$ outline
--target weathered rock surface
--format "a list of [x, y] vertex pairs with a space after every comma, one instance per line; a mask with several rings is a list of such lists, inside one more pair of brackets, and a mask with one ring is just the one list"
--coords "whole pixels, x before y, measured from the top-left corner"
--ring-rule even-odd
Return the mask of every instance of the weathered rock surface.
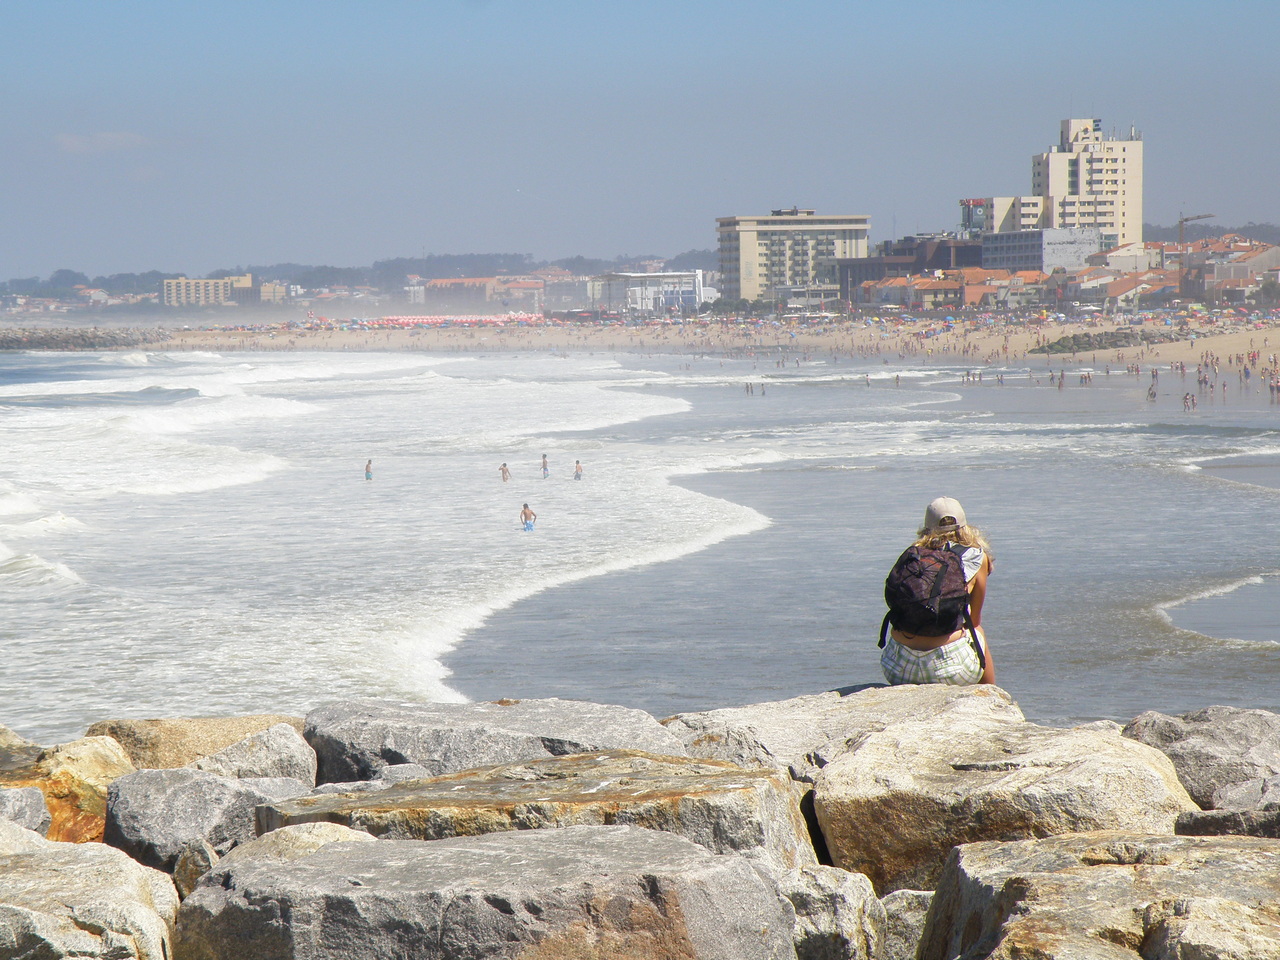
[[370, 780], [325, 783], [317, 786], [312, 792], [313, 794], [352, 793], [381, 790], [392, 784], [410, 780], [431, 779], [434, 775], [430, 770], [420, 764], [405, 763], [387, 766], [378, 770]]
[[0, 820], [0, 956], [36, 960], [55, 960], [66, 957], [112, 960], [168, 960], [171, 956], [169, 939], [179, 902], [169, 877], [134, 862], [122, 852], [100, 844], [73, 844], [52, 842], [14, 824]]
[[279, 723], [289, 723], [301, 734], [303, 719], [284, 715], [271, 714], [237, 717], [147, 719], [117, 719], [98, 722], [89, 727], [86, 736], [107, 736], [119, 741], [136, 769], [163, 769], [181, 767], [228, 747]]
[[1260, 810], [1222, 810], [1198, 811], [1181, 814], [1175, 823], [1175, 833], [1179, 835], [1194, 836], [1238, 835], [1271, 838], [1280, 838], [1280, 809]]
[[142, 770], [119, 779], [110, 786], [104, 841], [126, 852], [141, 863], [170, 872], [185, 843], [202, 837], [220, 855], [255, 837], [255, 809], [259, 804], [304, 794], [310, 788], [299, 781], [283, 778], [233, 779], [188, 768]]
[[225, 885], [226, 879], [238, 869], [251, 862], [285, 863], [303, 858], [332, 843], [349, 842], [379, 842], [369, 834], [334, 823], [305, 823], [283, 827], [235, 847], [224, 857], [218, 860], [208, 874], [200, 879], [201, 884]]
[[676, 756], [686, 753], [679, 741], [648, 714], [636, 709], [554, 699], [458, 704], [404, 702], [361, 698], [329, 704], [307, 714], [304, 734], [319, 758], [318, 782], [323, 783], [371, 779], [383, 766], [418, 762], [436, 776], [484, 766], [534, 758], [612, 749], [631, 749]]
[[790, 870], [816, 861], [793, 783], [782, 771], [748, 770], [726, 762], [659, 756], [633, 751], [603, 751], [486, 767], [436, 778], [385, 784], [382, 790], [343, 794], [317, 794], [264, 805], [258, 811], [258, 830], [262, 834], [288, 824], [321, 821], [339, 823], [388, 839], [435, 839], [504, 831], [584, 825], [624, 824], [675, 833], [719, 853], [739, 852], [766, 857], [773, 864]]
[[294, 726], [287, 723], [279, 723], [211, 754], [194, 761], [186, 766], [225, 777], [240, 778], [291, 778], [315, 786], [317, 761], [314, 751]]
[[795, 956], [791, 938], [793, 915], [774, 887], [739, 856], [718, 856], [675, 835], [616, 825], [513, 832], [429, 842], [383, 840], [372, 843], [333, 843], [291, 862], [242, 861], [221, 883], [202, 883], [182, 905], [177, 923], [176, 954], [182, 960], [261, 960], [305, 956], [309, 959], [502, 957], [511, 960], [659, 960], [788, 960]]
[[916, 960], [918, 947], [921, 940], [927, 915], [934, 896], [933, 892], [903, 889], [889, 894], [880, 901], [886, 913], [886, 929], [881, 960]]
[[793, 936], [797, 960], [882, 960], [882, 949], [885, 933], [885, 912], [866, 877], [831, 867], [815, 865], [796, 870], [776, 872], [772, 877], [780, 892], [790, 903], [795, 913]]
[[1280, 775], [1280, 715], [1268, 711], [1221, 706], [1213, 706], [1178, 716], [1171, 716], [1148, 710], [1134, 719], [1123, 729], [1125, 736], [1157, 748], [1170, 757], [1185, 787], [1197, 804], [1206, 809], [1213, 808], [1215, 791], [1248, 781]]
[[102, 839], [105, 820], [107, 789], [115, 779], [134, 770], [119, 743], [107, 737], [87, 737], [41, 751], [32, 762], [0, 772], [0, 788], [38, 787], [43, 793], [52, 819], [47, 834], [49, 839], [72, 842], [98, 841]]
[[376, 838], [366, 833], [333, 823], [307, 823], [281, 828], [256, 839], [238, 844], [222, 858], [203, 837], [183, 844], [174, 869], [174, 881], [181, 898], [185, 899], [201, 883], [220, 884], [239, 865], [251, 860], [260, 861], [286, 862], [304, 857], [330, 843], [343, 842], [376, 842]]
[[208, 841], [201, 836], [183, 843], [176, 858], [173, 873], [173, 880], [180, 898], [185, 899], [196, 886], [200, 879], [213, 868], [220, 859], [217, 852]]
[[1240, 837], [1155, 837], [1113, 832], [1099, 832], [1011, 843], [979, 843], [956, 848], [943, 871], [926, 924], [919, 956], [949, 960], [1036, 958], [1040, 960], [1273, 960], [1280, 955], [1280, 841]]
[[1025, 719], [1007, 692], [991, 686], [962, 687], [937, 684], [916, 686], [867, 686], [803, 696], [784, 701], [676, 715], [661, 722], [682, 741], [691, 756], [727, 760], [743, 766], [766, 766], [790, 770], [794, 779], [811, 784], [824, 765], [864, 737], [896, 723], [928, 717], [985, 718], [1017, 723]]
[[900, 723], [862, 739], [854, 749], [836, 759], [822, 771], [815, 786], [815, 812], [835, 866], [867, 874], [882, 895], [901, 888], [931, 889], [952, 846], [984, 840], [1009, 840], [1101, 829], [1122, 829], [1171, 836], [1177, 814], [1197, 809], [1182, 787], [1168, 758], [1153, 748], [1122, 737], [1118, 725], [1106, 721], [1065, 730], [982, 718], [963, 720], [953, 716]]

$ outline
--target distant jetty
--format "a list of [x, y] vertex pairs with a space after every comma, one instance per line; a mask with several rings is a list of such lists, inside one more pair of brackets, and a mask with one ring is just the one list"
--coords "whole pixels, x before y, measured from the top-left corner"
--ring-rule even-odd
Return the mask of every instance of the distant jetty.
[[170, 341], [174, 337], [170, 331], [160, 328], [130, 328], [96, 327], [92, 328], [49, 328], [45, 329], [23, 328], [0, 328], [0, 350], [12, 351], [31, 350], [60, 350], [70, 351], [114, 349], [146, 346]]

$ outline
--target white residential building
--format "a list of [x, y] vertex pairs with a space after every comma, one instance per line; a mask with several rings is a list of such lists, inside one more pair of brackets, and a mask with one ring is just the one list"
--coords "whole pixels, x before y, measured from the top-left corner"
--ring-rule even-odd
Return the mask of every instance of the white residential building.
[[641, 314], [656, 314], [671, 311], [698, 311], [708, 295], [703, 283], [703, 270], [688, 271], [632, 273], [608, 273], [591, 278], [588, 283], [588, 293], [595, 308], [602, 310], [619, 310]]

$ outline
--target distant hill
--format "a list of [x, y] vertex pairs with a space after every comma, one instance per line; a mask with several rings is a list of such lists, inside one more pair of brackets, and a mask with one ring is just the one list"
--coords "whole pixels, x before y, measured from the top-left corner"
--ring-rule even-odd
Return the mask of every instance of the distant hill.
[[718, 251], [709, 249], [696, 249], [681, 253], [667, 260], [666, 271], [688, 271], [700, 269], [706, 271], [713, 271], [719, 269]]
[[[351, 267], [289, 263], [238, 266], [209, 272], [210, 278], [251, 274], [262, 280], [289, 284], [311, 289], [339, 286], [366, 286], [393, 293], [401, 290], [409, 274], [429, 279], [522, 275], [547, 266], [558, 266], [580, 276], [638, 269], [641, 262], [665, 259], [656, 255], [620, 256], [610, 260], [577, 256], [552, 261], [534, 260], [530, 254], [506, 253], [440, 254], [378, 261], [369, 266]], [[72, 297], [76, 284], [101, 288], [112, 294], [160, 292], [163, 280], [181, 275], [152, 272], [91, 278], [63, 268], [46, 280], [37, 277], [13, 279], [0, 283], [0, 294], [21, 294], [48, 297]], [[667, 270], [718, 269], [716, 252], [709, 250], [689, 250], [665, 261]]]
[[[1280, 226], [1269, 223], [1258, 224], [1251, 222], [1243, 226], [1224, 226], [1215, 224], [1211, 221], [1199, 221], [1185, 225], [1185, 240], [1189, 242], [1220, 237], [1226, 234], [1236, 234], [1251, 239], [1267, 243], [1280, 245]], [[1152, 242], [1178, 242], [1178, 226], [1162, 226], [1150, 224], [1143, 224], [1143, 239]]]

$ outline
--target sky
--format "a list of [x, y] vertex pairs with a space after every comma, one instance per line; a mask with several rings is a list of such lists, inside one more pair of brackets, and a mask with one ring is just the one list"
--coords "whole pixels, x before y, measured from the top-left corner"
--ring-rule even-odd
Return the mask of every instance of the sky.
[[715, 219], [798, 205], [826, 214], [869, 214], [872, 241], [957, 227], [960, 198], [1030, 193], [1031, 157], [1056, 143], [1062, 118], [1098, 117], [1105, 131], [1137, 129], [1145, 142], [1145, 221], [1170, 226], [1180, 215], [1212, 214], [1221, 226], [1280, 221], [1275, 159], [1280, 156], [1278, 18], [1273, 0], [1085, 0], [1053, 5], [1024, 0], [874, 3], [857, 0], [418, 0], [210, 0], [204, 3], [140, 0], [4, 0], [0, 13], [0, 280], [72, 269], [93, 276], [158, 270], [202, 277], [212, 270], [278, 263], [349, 266], [433, 253], [526, 253], [538, 259], [665, 255], [716, 246]]

